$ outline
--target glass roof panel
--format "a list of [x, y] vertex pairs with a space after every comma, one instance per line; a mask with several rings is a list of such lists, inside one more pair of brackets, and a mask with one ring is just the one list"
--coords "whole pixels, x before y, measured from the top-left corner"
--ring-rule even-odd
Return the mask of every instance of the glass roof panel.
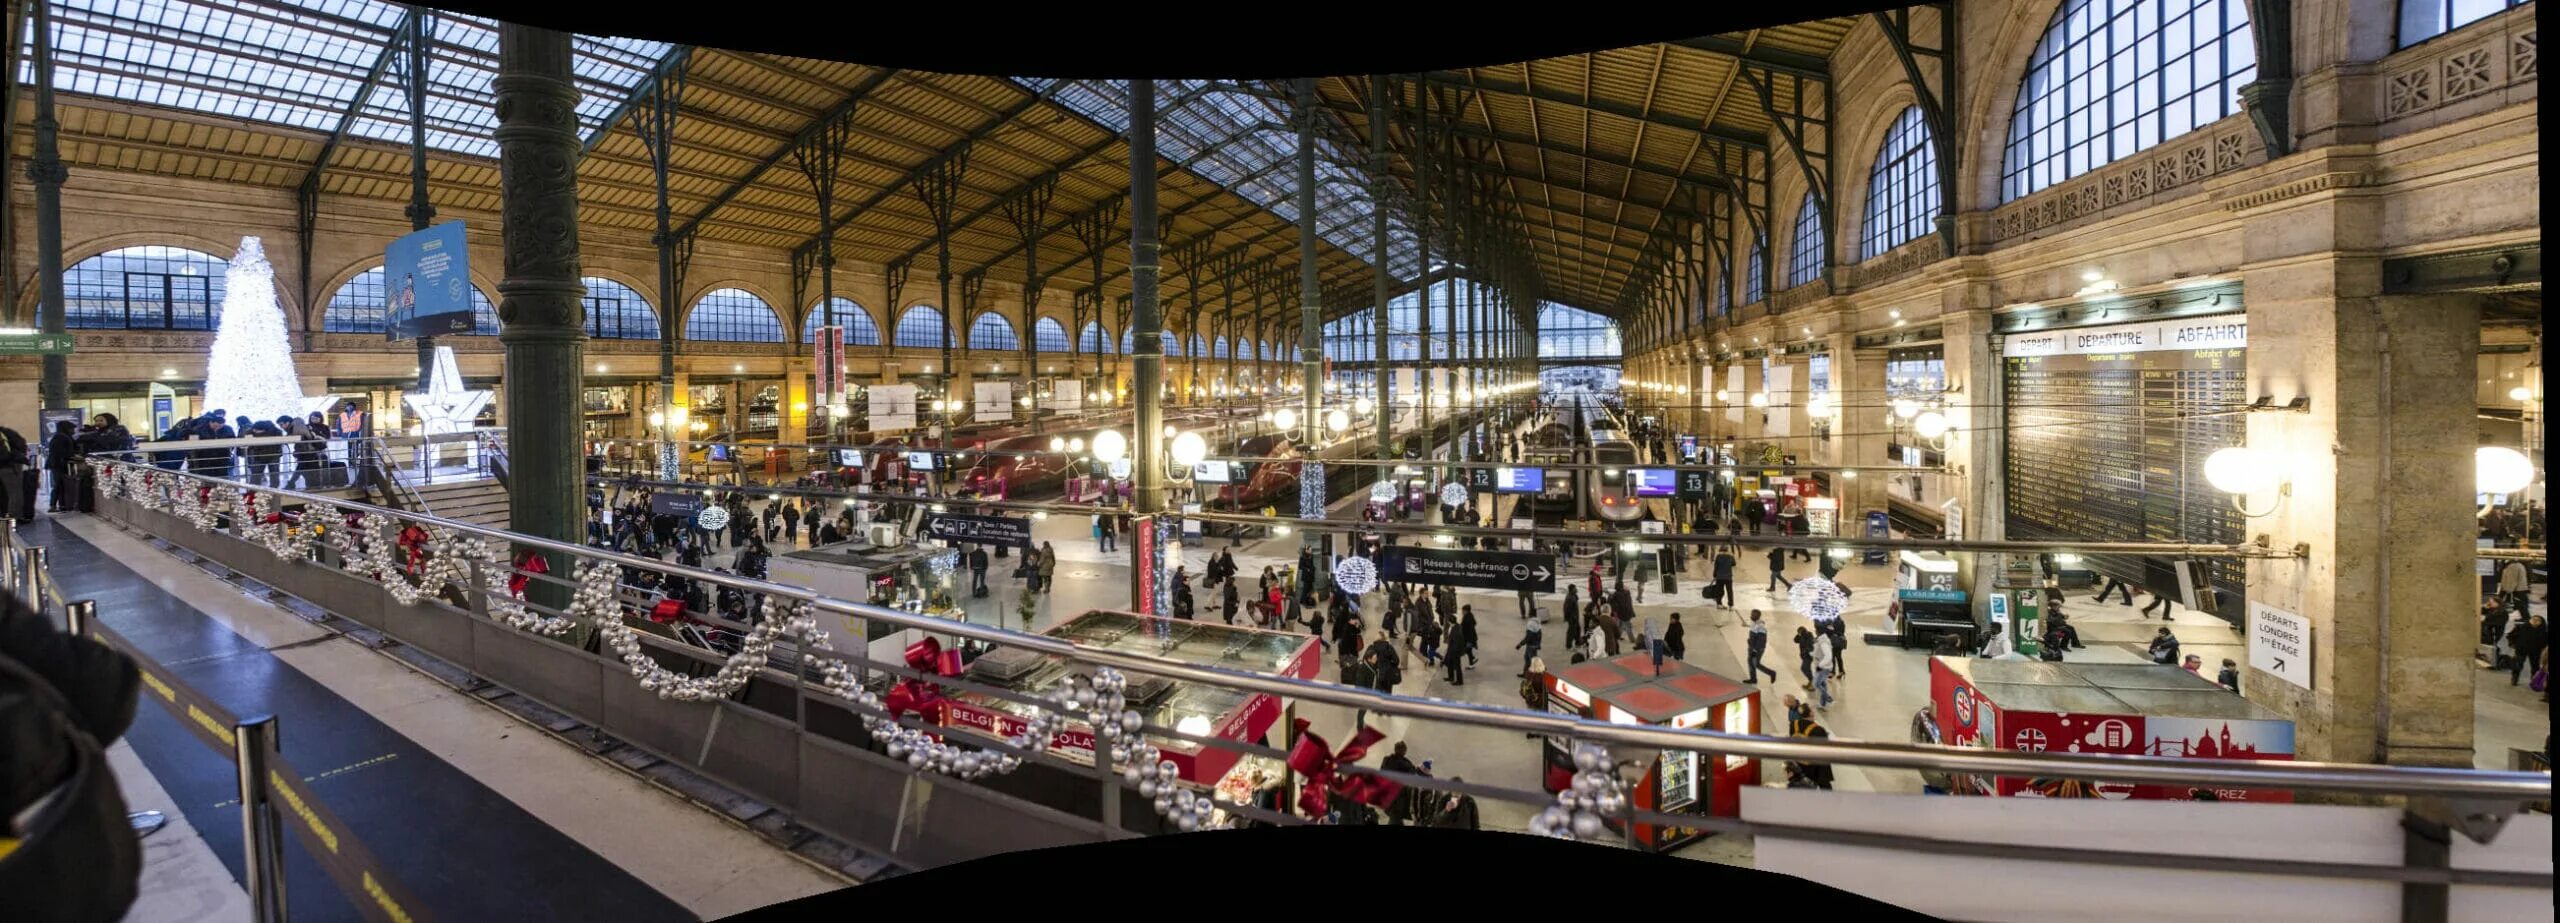
[[[51, 0], [57, 24], [56, 90], [323, 132], [336, 131], [407, 15], [405, 5], [364, 0]], [[434, 13], [426, 111], [428, 145], [438, 151], [495, 158], [492, 82], [496, 65], [497, 34], [489, 20]], [[573, 68], [583, 95], [578, 108], [583, 131], [594, 132], [673, 48], [663, 43], [615, 37], [576, 36]], [[397, 58], [345, 130], [353, 137], [404, 144], [409, 135], [404, 59]], [[32, 33], [20, 69], [21, 80], [33, 79]]]

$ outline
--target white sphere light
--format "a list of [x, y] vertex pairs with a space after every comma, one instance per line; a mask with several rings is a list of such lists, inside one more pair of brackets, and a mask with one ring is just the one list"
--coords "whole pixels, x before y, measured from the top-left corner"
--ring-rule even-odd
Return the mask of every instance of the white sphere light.
[[1355, 399], [1352, 408], [1353, 412], [1364, 416], [1374, 412], [1375, 406], [1369, 398], [1363, 396]]
[[2204, 464], [2204, 477], [2216, 489], [2235, 494], [2249, 494], [2272, 487], [2277, 481], [2277, 475], [2270, 458], [2264, 452], [2244, 447], [2226, 447], [2209, 454]]
[[2519, 385], [2509, 390], [2507, 395], [2510, 399], [2520, 403], [2531, 401], [2534, 395], [2533, 389], [2528, 386]]
[[1060, 452], [1065, 451], [1067, 447], [1066, 442], [1063, 437], [1053, 437], [1048, 444], [1051, 452]]
[[1914, 432], [1922, 438], [1935, 439], [1947, 432], [1950, 428], [1950, 422], [1945, 415], [1936, 411], [1926, 411], [1913, 419]]
[[1750, 394], [1749, 402], [1750, 406], [1757, 408], [1764, 408], [1768, 406], [1769, 402], [1768, 395], [1764, 392]]
[[1095, 434], [1092, 442], [1093, 454], [1099, 460], [1107, 464], [1117, 462], [1126, 456], [1128, 445], [1127, 438], [1113, 429], [1105, 429]]
[[1283, 408], [1272, 414], [1272, 422], [1276, 428], [1285, 431], [1294, 429], [1299, 421], [1295, 410]]
[[1335, 433], [1342, 433], [1350, 428], [1349, 415], [1344, 411], [1337, 408], [1329, 413], [1326, 422], [1328, 429]]
[[1826, 417], [1830, 415], [1831, 407], [1830, 401], [1827, 395], [1818, 394], [1808, 399], [1806, 406], [1806, 410], [1809, 415], [1816, 417]]
[[1206, 456], [1209, 449], [1205, 440], [1198, 432], [1184, 432], [1175, 437], [1172, 446], [1172, 456], [1175, 463], [1188, 467], [1198, 465]]
[[2530, 485], [2535, 473], [2530, 459], [2517, 450], [2501, 446], [2481, 446], [2475, 452], [2477, 491], [2484, 494], [2502, 495], [2514, 493]]
[[1921, 412], [1921, 405], [1915, 400], [1906, 398], [1894, 400], [1891, 404], [1891, 409], [1894, 416], [1907, 420], [1915, 417]]

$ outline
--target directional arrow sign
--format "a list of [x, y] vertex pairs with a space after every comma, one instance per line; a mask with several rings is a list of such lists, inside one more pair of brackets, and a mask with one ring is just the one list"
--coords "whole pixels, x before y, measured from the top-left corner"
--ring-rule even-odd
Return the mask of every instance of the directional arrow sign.
[[923, 521], [922, 533], [932, 538], [964, 543], [1004, 545], [1029, 548], [1033, 540], [1030, 521], [1023, 518], [942, 513], [928, 515]]
[[73, 352], [77, 340], [72, 334], [18, 333], [0, 334], [0, 355], [67, 355]]
[[1553, 556], [1527, 553], [1392, 546], [1384, 549], [1380, 562], [1381, 581], [1442, 585], [1505, 591], [1554, 592]]

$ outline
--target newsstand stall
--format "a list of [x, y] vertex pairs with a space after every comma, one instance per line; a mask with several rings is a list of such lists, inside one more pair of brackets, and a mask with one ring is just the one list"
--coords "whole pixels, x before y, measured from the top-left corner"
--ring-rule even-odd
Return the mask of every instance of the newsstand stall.
[[[1636, 653], [1610, 659], [1589, 661], [1545, 674], [1550, 711], [1623, 724], [1697, 728], [1740, 734], [1757, 734], [1762, 726], [1759, 688], [1740, 683], [1677, 660], [1664, 660], [1658, 676], [1650, 654]], [[1630, 790], [1636, 808], [1670, 815], [1737, 816], [1741, 787], [1759, 785], [1760, 770], [1757, 759], [1680, 750], [1642, 753], [1642, 777]], [[1569, 784], [1574, 771], [1570, 743], [1549, 738], [1541, 745], [1546, 789], [1554, 793]], [[1635, 841], [1654, 851], [1667, 851], [1706, 836], [1708, 831], [1639, 823]]]
[[[1188, 663], [1306, 679], [1318, 675], [1318, 642], [1311, 636], [1097, 609], [1077, 615], [1043, 632], [1086, 648], [1157, 656]], [[1278, 696], [1183, 682], [1130, 672], [1126, 692], [1129, 707], [1143, 714], [1148, 725], [1170, 727], [1188, 734], [1242, 742], [1261, 742], [1281, 717], [1284, 704]], [[969, 680], [1039, 698], [1069, 676], [1090, 674], [1092, 667], [1021, 649], [999, 647], [976, 658], [965, 670]], [[1177, 766], [1181, 780], [1197, 785], [1234, 788], [1258, 772], [1278, 778], [1279, 763], [1185, 740], [1150, 738], [1148, 743]], [[1034, 705], [976, 692], [959, 692], [949, 697], [945, 725], [1002, 738], [1021, 732]], [[1050, 753], [1084, 764], [1093, 760], [1094, 734], [1083, 721], [1072, 720], [1051, 740]]]
[[[2293, 722], [2178, 666], [1999, 660], [1937, 656], [1931, 659], [1931, 700], [1941, 742], [1949, 746], [2020, 751], [2144, 755], [2207, 759], [2291, 761], [2294, 753]], [[1984, 777], [1953, 776], [1951, 789], [1959, 794], [2198, 801], [2202, 792], [2187, 786], [2009, 777]], [[2212, 796], [2223, 801], [2290, 802], [2289, 790], [2215, 789]]]

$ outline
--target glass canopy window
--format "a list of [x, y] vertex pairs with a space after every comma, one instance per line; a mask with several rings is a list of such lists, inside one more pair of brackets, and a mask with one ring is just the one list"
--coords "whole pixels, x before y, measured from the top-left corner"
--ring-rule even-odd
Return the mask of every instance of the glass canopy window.
[[1088, 322], [1080, 336], [1078, 351], [1087, 354], [1110, 354], [1117, 351], [1116, 345], [1110, 340], [1102, 326], [1097, 322]]
[[967, 344], [969, 349], [980, 350], [1014, 351], [1020, 349], [1020, 342], [1012, 324], [994, 311], [982, 312], [973, 322]]
[[[833, 300], [836, 323], [845, 328], [844, 341], [847, 346], [881, 346], [880, 332], [876, 321], [858, 304], [848, 299], [837, 298]], [[803, 342], [815, 344], [818, 328], [827, 324], [823, 306], [814, 306], [803, 322]]]
[[2400, 47], [2408, 47], [2510, 8], [2522, 5], [2530, 0], [2400, 0], [2398, 43]]
[[2238, 89], [2256, 78], [2256, 60], [2246, 0], [2065, 0], [2030, 59], [2018, 96], [2004, 158], [2002, 201], [2015, 200], [2149, 148], [2239, 111]]
[[1939, 212], [1940, 196], [1934, 147], [1920, 108], [1909, 106], [1888, 130], [1871, 172], [1862, 231], [1861, 258], [1873, 258], [1932, 232]]
[[[1188, 170], [1292, 222], [1297, 221], [1294, 160], [1298, 142], [1288, 114], [1278, 101], [1196, 80], [1158, 81], [1158, 153]], [[1319, 236], [1353, 256], [1370, 253], [1369, 212], [1361, 176], [1341, 164], [1363, 162], [1367, 152], [1351, 152], [1319, 133], [1316, 192]], [[1014, 78], [1033, 93], [1054, 90], [1057, 101], [1115, 132], [1128, 129], [1126, 84], [1112, 81], [1069, 81], [1062, 87], [1050, 79]], [[1408, 279], [1418, 275], [1418, 254], [1410, 232], [1391, 228], [1391, 276]]]
[[780, 343], [786, 340], [778, 315], [762, 298], [740, 289], [724, 288], [705, 293], [687, 317], [684, 334], [686, 340], [707, 341]]
[[64, 271], [67, 328], [76, 329], [212, 330], [218, 322], [228, 264], [224, 260], [197, 251], [174, 247], [146, 246], [113, 250], [81, 260]]
[[941, 314], [936, 308], [928, 305], [914, 305], [901, 314], [896, 326], [895, 345], [901, 348], [942, 348], [946, 334]]
[[[361, 101], [367, 75], [395, 44], [411, 8], [372, 0], [52, 0], [57, 30], [56, 90], [327, 133], [343, 126], [352, 137], [406, 144], [410, 110], [402, 81], [406, 55], [391, 55], [393, 66]], [[432, 11], [424, 114], [428, 147], [450, 153], [495, 159], [493, 81], [496, 68], [497, 28], [491, 20]], [[573, 70], [582, 94], [576, 110], [582, 134], [591, 135], [672, 50], [668, 44], [615, 37], [575, 36]], [[21, 56], [20, 80], [33, 80], [31, 55]]]
[[1615, 322], [1592, 312], [1547, 302], [1539, 307], [1537, 332], [1539, 356], [1543, 359], [1620, 358], [1623, 353], [1619, 330]]
[[589, 337], [601, 339], [659, 339], [660, 329], [654, 309], [638, 292], [619, 282], [599, 277], [586, 277], [582, 281], [587, 291], [583, 301]]
[[1043, 353], [1064, 353], [1070, 351], [1070, 342], [1064, 326], [1053, 318], [1041, 317], [1034, 324], [1034, 350]]

